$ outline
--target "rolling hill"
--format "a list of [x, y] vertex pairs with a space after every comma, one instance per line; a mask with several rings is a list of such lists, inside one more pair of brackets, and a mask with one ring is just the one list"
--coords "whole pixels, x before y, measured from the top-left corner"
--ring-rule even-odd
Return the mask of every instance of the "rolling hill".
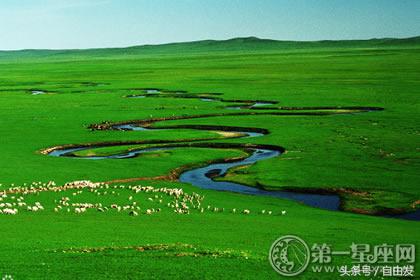
[[200, 55], [217, 52], [267, 52], [315, 50], [342, 48], [369, 48], [373, 49], [392, 48], [420, 48], [420, 36], [416, 37], [406, 38], [400, 39], [390, 38], [363, 40], [341, 40], [335, 41], [331, 40], [315, 41], [282, 41], [266, 39], [261, 39], [256, 37], [236, 38], [225, 40], [208, 40], [189, 42], [173, 43], [157, 45], [145, 45], [122, 48], [71, 49], [65, 50], [52, 50], [44, 49], [36, 50], [30, 49], [11, 51], [0, 51], [0, 60], [33, 59], [45, 58], [58, 59], [65, 59], [102, 58], [118, 56], [124, 56], [128, 57], [132, 56], [189, 55]]

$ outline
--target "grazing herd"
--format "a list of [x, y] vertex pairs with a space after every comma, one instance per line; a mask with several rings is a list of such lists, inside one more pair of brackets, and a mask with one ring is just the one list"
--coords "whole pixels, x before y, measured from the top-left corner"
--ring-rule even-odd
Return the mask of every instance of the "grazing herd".
[[[57, 213], [64, 212], [78, 215], [94, 211], [100, 213], [112, 212], [117, 213], [124, 213], [130, 216], [149, 215], [153, 215], [168, 210], [173, 213], [179, 214], [202, 213], [206, 212], [221, 213], [227, 212], [232, 214], [239, 213], [246, 215], [252, 214], [250, 209], [238, 209], [234, 208], [230, 210], [209, 205], [203, 206], [205, 197], [195, 193], [189, 194], [184, 192], [182, 188], [156, 188], [149, 186], [140, 186], [110, 185], [103, 183], [94, 183], [90, 181], [76, 181], [64, 184], [63, 186], [57, 186], [53, 181], [46, 183], [38, 182], [34, 182], [29, 185], [17, 186], [12, 185], [9, 189], [0, 191], [0, 215], [16, 215], [23, 212], [34, 212], [49, 211]], [[49, 209], [40, 202], [46, 199], [54, 200], [54, 205]], [[254, 212], [263, 215], [272, 215], [273, 211], [266, 209]], [[286, 215], [286, 211], [284, 210], [277, 215]], [[91, 201], [89, 202], [85, 201], [88, 197]], [[49, 205], [52, 203], [48, 203], [44, 205]]]

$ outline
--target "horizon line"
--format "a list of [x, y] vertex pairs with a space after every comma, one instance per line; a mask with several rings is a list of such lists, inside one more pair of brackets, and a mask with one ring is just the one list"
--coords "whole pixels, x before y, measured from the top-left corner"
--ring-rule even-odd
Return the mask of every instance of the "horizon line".
[[420, 34], [415, 36], [403, 37], [374, 37], [366, 39], [330, 39], [308, 40], [289, 40], [266, 38], [262, 38], [255, 36], [236, 37], [232, 37], [227, 39], [206, 39], [187, 41], [179, 41], [162, 43], [150, 44], [143, 44], [123, 46], [96, 47], [80, 48], [62, 48], [64, 49], [56, 48], [33, 48], [11, 49], [0, 49], [0, 52], [10, 52], [33, 51], [75, 51], [94, 50], [117, 49], [125, 49], [138, 47], [157, 46], [161, 46], [174, 44], [193, 43], [203, 42], [207, 41], [220, 42], [228, 41], [238, 39], [255, 39], [268, 41], [281, 42], [309, 43], [324, 42], [337, 42], [342, 41], [346, 42], [351, 41], [360, 41], [383, 40], [398, 40], [411, 39], [420, 37]]

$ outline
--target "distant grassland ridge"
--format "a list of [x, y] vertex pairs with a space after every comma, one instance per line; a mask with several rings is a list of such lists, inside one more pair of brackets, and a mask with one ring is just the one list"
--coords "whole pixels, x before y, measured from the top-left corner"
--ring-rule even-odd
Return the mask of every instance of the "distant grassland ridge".
[[98, 58], [102, 58], [110, 56], [132, 56], [136, 57], [145, 55], [149, 56], [154, 55], [205, 55], [209, 53], [226, 52], [239, 52], [243, 51], [252, 52], [270, 52], [302, 50], [315, 50], [343, 48], [370, 48], [374, 49], [381, 48], [416, 48], [420, 47], [420, 36], [400, 39], [393, 38], [389, 38], [362, 40], [336, 40], [308, 41], [282, 41], [267, 39], [261, 39], [256, 37], [236, 38], [225, 40], [206, 40], [190, 42], [185, 42], [154, 45], [145, 45], [120, 48], [103, 48], [81, 49], [56, 50], [42, 49], [37, 50], [29, 49], [10, 51], [0, 51], [0, 61], [14, 59], [31, 59], [49, 58], [63, 60], [69, 59]]

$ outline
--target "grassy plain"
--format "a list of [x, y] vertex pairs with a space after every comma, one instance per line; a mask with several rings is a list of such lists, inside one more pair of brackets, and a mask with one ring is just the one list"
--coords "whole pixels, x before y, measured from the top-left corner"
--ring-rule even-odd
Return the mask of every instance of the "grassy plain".
[[[270, 134], [258, 138], [211, 140], [215, 142], [272, 144], [286, 148], [286, 154], [229, 173], [227, 179], [269, 189], [305, 189], [348, 190], [368, 195], [343, 194], [345, 210], [376, 212], [395, 208], [409, 210], [419, 201], [419, 136], [420, 46], [418, 39], [311, 43], [271, 42], [250, 38], [239, 40], [124, 49], [77, 51], [27, 51], [12, 53], [0, 53], [0, 164], [2, 189], [14, 184], [53, 180], [60, 184], [75, 180], [103, 181], [164, 175], [180, 166], [242, 155], [241, 151], [216, 149], [182, 148], [126, 160], [90, 160], [50, 157], [40, 154], [40, 150], [58, 145], [93, 143], [108, 141], [168, 140], [221, 137], [213, 132], [185, 129], [140, 132], [118, 131], [89, 131], [88, 125], [105, 121], [113, 122], [183, 115], [229, 113], [222, 102], [206, 102], [191, 98], [125, 98], [131, 94], [141, 93], [137, 88], [158, 88], [170, 90], [184, 90], [190, 93], [221, 93], [224, 99], [278, 101], [277, 106], [378, 106], [386, 110], [367, 113], [323, 116], [284, 116], [266, 115], [228, 116], [160, 122], [153, 126], [188, 124], [268, 128]], [[176, 182], [154, 180], [137, 182], [143, 185], [181, 187], [189, 193], [196, 192], [206, 196], [205, 204], [229, 209], [251, 209], [251, 215], [206, 212], [180, 216], [167, 210], [157, 215], [133, 217], [122, 214], [87, 213], [81, 216], [69, 213], [53, 213], [55, 194], [45, 194], [39, 197], [48, 211], [10, 216], [0, 215], [0, 274], [11, 274], [17, 279], [35, 278], [86, 279], [109, 278], [227, 278], [272, 279], [277, 276], [267, 260], [267, 253], [273, 241], [282, 234], [297, 234], [310, 243], [328, 243], [342, 251], [354, 242], [376, 244], [414, 243], [420, 245], [418, 234], [420, 227], [418, 222], [315, 209], [292, 201], [203, 190]], [[310, 272], [303, 273], [302, 278], [315, 279], [321, 275]], [[270, 209], [275, 214], [270, 216], [257, 214], [261, 209]], [[336, 259], [335, 264], [348, 264], [349, 260], [344, 257]], [[324, 274], [321, 279], [337, 279], [337, 274]], [[42, 90], [51, 94], [31, 95], [31, 90]], [[152, 245], [145, 250], [132, 249]], [[89, 201], [88, 193], [80, 197]], [[287, 215], [278, 215], [283, 210], [287, 210]]]

